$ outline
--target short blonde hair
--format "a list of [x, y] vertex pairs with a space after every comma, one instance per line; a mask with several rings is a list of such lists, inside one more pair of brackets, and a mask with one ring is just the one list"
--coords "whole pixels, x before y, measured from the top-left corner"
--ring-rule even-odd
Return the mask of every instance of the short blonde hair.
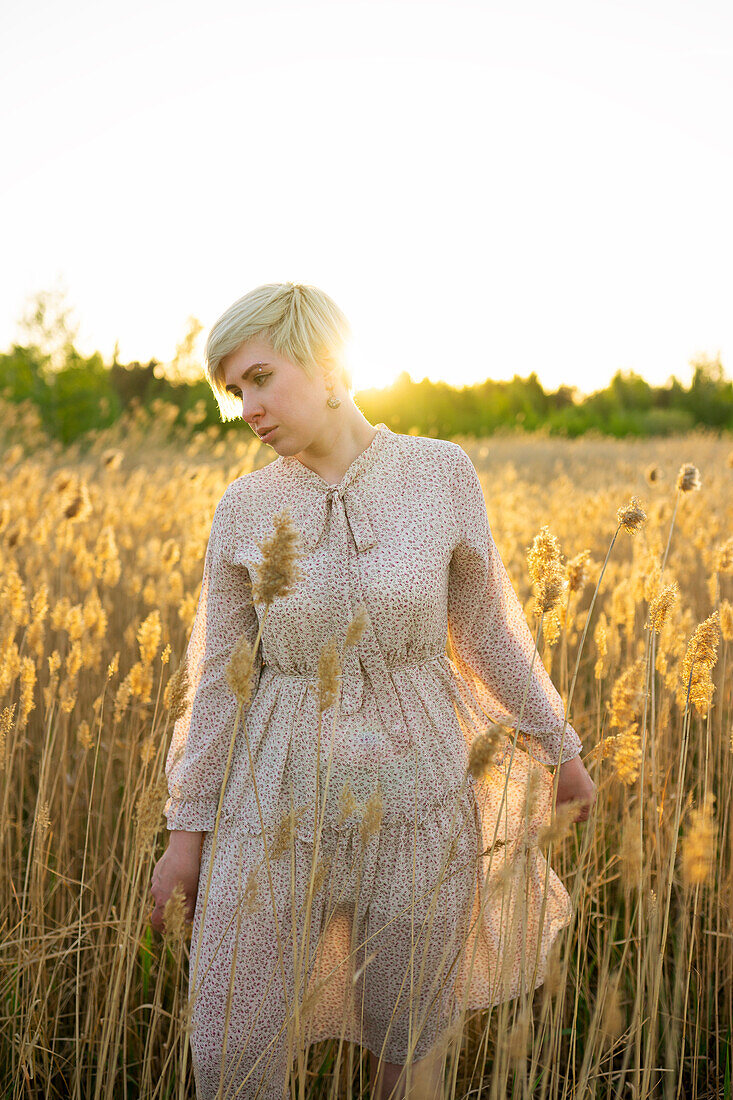
[[352, 388], [352, 374], [346, 360], [346, 347], [352, 330], [344, 313], [326, 293], [313, 286], [290, 283], [269, 283], [255, 288], [233, 303], [217, 320], [209, 333], [205, 348], [205, 369], [223, 420], [233, 420], [241, 414], [240, 401], [227, 391], [221, 364], [224, 358], [255, 337], [266, 340], [276, 353], [301, 366], [310, 379], [316, 370], [334, 371], [350, 392]]

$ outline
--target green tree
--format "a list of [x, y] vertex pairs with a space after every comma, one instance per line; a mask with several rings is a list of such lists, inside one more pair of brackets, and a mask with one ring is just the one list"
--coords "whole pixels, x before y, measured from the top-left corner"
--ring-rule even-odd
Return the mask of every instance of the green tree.
[[198, 381], [204, 375], [200, 357], [197, 351], [198, 340], [203, 328], [202, 323], [194, 316], [189, 316], [186, 323], [186, 328], [182, 340], [177, 344], [175, 354], [172, 360], [164, 366], [163, 374], [172, 384], [191, 383]]
[[73, 320], [73, 308], [65, 302], [67, 290], [60, 286], [46, 290], [39, 291], [29, 299], [17, 324], [26, 346], [37, 349], [49, 370], [58, 370], [63, 366], [78, 336], [79, 323]]

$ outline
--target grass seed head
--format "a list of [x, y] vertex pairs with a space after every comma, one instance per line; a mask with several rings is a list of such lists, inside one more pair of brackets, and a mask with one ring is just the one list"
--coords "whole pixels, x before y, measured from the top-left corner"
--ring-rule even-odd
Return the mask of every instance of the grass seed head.
[[252, 586], [252, 598], [255, 603], [271, 604], [275, 599], [289, 595], [299, 581], [303, 579], [298, 562], [300, 555], [299, 534], [292, 522], [289, 511], [285, 511], [273, 516], [274, 534], [260, 545], [263, 559], [256, 572], [256, 578]]
[[617, 777], [627, 785], [633, 784], [639, 776], [642, 759], [642, 754], [640, 738], [637, 732], [638, 724], [634, 722], [613, 739], [613, 764]]
[[612, 689], [610, 708], [610, 720], [611, 726], [622, 730], [632, 725], [639, 715], [646, 691], [645, 676], [645, 662], [643, 658], [639, 658], [616, 679]]
[[142, 790], [138, 798], [135, 809], [136, 843], [139, 851], [144, 852], [153, 848], [159, 831], [163, 822], [163, 810], [168, 797], [168, 789], [165, 775], [161, 775], [152, 783]]
[[350, 816], [359, 809], [360, 804], [354, 796], [349, 777], [347, 777], [339, 796], [340, 809], [338, 823], [341, 824], [346, 818]]
[[360, 602], [355, 610], [354, 615], [348, 627], [345, 640], [345, 646], [350, 646], [355, 644], [361, 637], [367, 625], [368, 619], [366, 607], [364, 603]]
[[242, 706], [246, 706], [250, 699], [253, 683], [253, 671], [255, 664], [255, 648], [246, 635], [242, 635], [236, 644], [225, 668], [225, 678], [228, 685]]
[[112, 448], [109, 448], [102, 453], [102, 462], [106, 469], [111, 470], [118, 469], [122, 462], [125, 454], [120, 450]]
[[547, 575], [554, 575], [558, 570], [560, 563], [560, 549], [557, 537], [551, 533], [549, 528], [546, 524], [535, 537], [531, 546], [527, 553], [528, 568], [531, 581], [534, 585], [538, 585]]
[[163, 914], [164, 930], [164, 941], [172, 946], [183, 940], [187, 922], [186, 901], [185, 892], [181, 884], [177, 882], [174, 887], [164, 906]]
[[383, 812], [383, 804], [381, 790], [379, 784], [364, 806], [360, 829], [361, 843], [364, 847], [370, 836], [380, 831]]
[[127, 678], [132, 696], [139, 698], [144, 703], [149, 703], [152, 697], [153, 681], [153, 670], [152, 665], [138, 661], [133, 665], [128, 674]]
[[10, 707], [5, 707], [0, 714], [0, 771], [4, 769], [5, 761], [5, 747], [7, 736], [10, 732], [12, 728], [14, 711], [17, 703], [13, 702]]
[[49, 806], [47, 800], [42, 800], [37, 804], [36, 820], [37, 826], [41, 833], [45, 833], [50, 827], [51, 823], [49, 811]]
[[561, 955], [561, 940], [558, 936], [554, 941], [547, 958], [543, 988], [543, 994], [548, 997], [554, 996], [560, 991], [563, 986], [563, 965]]
[[242, 906], [243, 912], [247, 915], [253, 915], [261, 909], [263, 904], [259, 891], [258, 868], [254, 867], [251, 871], [248, 877], [246, 886], [243, 895]]
[[572, 799], [557, 806], [549, 824], [541, 828], [538, 835], [538, 846], [543, 848], [552, 843], [560, 843], [567, 837], [571, 835], [576, 813], [583, 804], [582, 799]]
[[594, 666], [594, 678], [599, 679], [603, 678], [607, 672], [606, 658], [608, 654], [608, 623], [604, 612], [601, 612], [598, 621], [594, 630], [594, 640], [596, 647], [597, 659]]
[[677, 476], [676, 485], [676, 489], [680, 492], [686, 493], [693, 491], [697, 491], [701, 489], [701, 482], [699, 470], [692, 464], [686, 463], [681, 466]]
[[309, 1018], [322, 1000], [331, 976], [329, 975], [323, 980], [313, 984], [304, 997], [300, 1005], [299, 1010], [300, 1019], [303, 1021]]
[[716, 796], [711, 792], [702, 807], [690, 810], [689, 829], [682, 841], [681, 848], [682, 858], [681, 865], [683, 881], [688, 886], [704, 885], [712, 878], [716, 852], [716, 830], [713, 814], [713, 804]]
[[720, 622], [721, 632], [724, 639], [729, 641], [733, 639], [733, 604], [728, 600], [724, 600], [721, 604], [719, 609], [720, 613]]
[[646, 521], [646, 513], [637, 497], [632, 496], [629, 504], [617, 510], [617, 519], [619, 524], [628, 532], [632, 534], [639, 530]]
[[688, 644], [682, 664], [681, 677], [679, 686], [683, 701], [690, 683], [690, 699], [701, 713], [706, 713], [712, 699], [714, 688], [711, 676], [711, 671], [716, 662], [717, 656], [719, 610], [715, 609], [708, 618], [698, 625]]
[[543, 576], [536, 582], [536, 599], [538, 611], [543, 614], [552, 611], [556, 606], [564, 593], [567, 583], [564, 573], [558, 565], [553, 571], [547, 570]]
[[331, 637], [322, 647], [319, 654], [316, 689], [319, 710], [321, 713], [334, 703], [338, 695], [339, 679], [341, 668], [337, 644], [335, 638]]
[[486, 732], [475, 737], [469, 747], [468, 769], [475, 779], [482, 780], [492, 766], [505, 736], [504, 727], [499, 724], [492, 724]]
[[118, 723], [127, 711], [132, 694], [132, 689], [128, 675], [121, 682], [118, 687], [115, 697], [113, 717], [114, 723]]
[[82, 481], [68, 493], [61, 497], [61, 517], [69, 522], [75, 521], [82, 522], [91, 515], [93, 510], [86, 483]]
[[[567, 601], [563, 599], [561, 602], [555, 604], [545, 616], [543, 624], [543, 631], [545, 643], [549, 646], [554, 646], [557, 642], [561, 634], [563, 622], [563, 609], [567, 607]], [[564, 593], [567, 595], [567, 588]]]
[[664, 587], [651, 601], [649, 609], [649, 622], [651, 627], [656, 633], [660, 633], [663, 627], [672, 606], [680, 595], [677, 584], [674, 580], [672, 583]]
[[313, 886], [313, 896], [316, 897], [321, 890], [325, 881], [327, 874], [332, 862], [332, 857], [322, 856], [315, 870]]
[[140, 625], [137, 636], [141, 659], [144, 664], [151, 664], [154, 659], [161, 641], [162, 629], [161, 619], [159, 610], [155, 608]]
[[78, 725], [76, 738], [79, 745], [80, 744], [85, 751], [89, 751], [94, 746], [94, 739], [88, 721], [84, 720]]
[[721, 573], [728, 574], [733, 573], [733, 535], [730, 538], [716, 547], [714, 558], [714, 568], [717, 573]]
[[271, 861], [275, 861], [291, 849], [297, 825], [307, 810], [308, 806], [301, 806], [296, 810], [290, 809], [281, 817], [269, 855]]
[[588, 564], [590, 557], [590, 551], [586, 549], [567, 562], [565, 567], [569, 591], [571, 592], [581, 591], [588, 582], [589, 578]]
[[171, 719], [174, 723], [180, 719], [186, 711], [190, 687], [187, 658], [185, 656], [182, 662], [170, 677], [164, 692], [164, 704], [169, 710]]

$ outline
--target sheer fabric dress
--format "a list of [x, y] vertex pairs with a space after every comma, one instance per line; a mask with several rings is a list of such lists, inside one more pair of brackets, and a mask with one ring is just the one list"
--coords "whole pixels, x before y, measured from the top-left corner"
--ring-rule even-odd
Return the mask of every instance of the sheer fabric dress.
[[[564, 704], [539, 658], [529, 626], [493, 539], [480, 480], [467, 452], [451, 441], [394, 433], [380, 422], [373, 440], [333, 486], [293, 456], [284, 456], [229, 483], [214, 511], [197, 611], [187, 650], [190, 684], [187, 708], [175, 725], [165, 768], [170, 795], [165, 807], [168, 827], [205, 833], [190, 950], [189, 991], [193, 1004], [191, 1051], [199, 1100], [222, 1096], [281, 1098], [294, 1054], [294, 1020], [301, 1044], [332, 1037], [360, 1043], [395, 1064], [425, 1057], [463, 1010], [491, 1006], [543, 983], [549, 947], [573, 915], [569, 894], [534, 842], [551, 815], [552, 767], [582, 751], [577, 731], [564, 721]], [[299, 533], [301, 581], [266, 609], [253, 602], [251, 586], [276, 514], [286, 509]], [[212, 834], [238, 707], [223, 672], [241, 635], [253, 642], [264, 618], [252, 696], [240, 713], [206, 897]], [[319, 716], [316, 690], [319, 651], [334, 637], [342, 670], [338, 698]], [[470, 743], [496, 721], [509, 729], [490, 770], [479, 780], [467, 769]], [[361, 604], [367, 625], [355, 645], [344, 646], [348, 626]], [[364, 806], [381, 799], [381, 819], [371, 831], [364, 826]], [[277, 843], [290, 813], [291, 842]], [[316, 800], [322, 826], [315, 835]]]

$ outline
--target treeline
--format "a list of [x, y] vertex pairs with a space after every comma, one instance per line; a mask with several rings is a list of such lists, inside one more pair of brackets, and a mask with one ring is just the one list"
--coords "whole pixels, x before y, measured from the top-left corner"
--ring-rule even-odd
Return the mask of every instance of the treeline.
[[381, 420], [404, 431], [417, 424], [420, 433], [447, 438], [456, 435], [482, 436], [502, 431], [542, 432], [574, 438], [590, 431], [619, 437], [626, 436], [672, 435], [703, 425], [721, 431], [733, 431], [733, 382], [726, 379], [720, 359], [699, 358], [692, 361], [693, 376], [687, 388], [674, 377], [667, 386], [652, 386], [637, 373], [617, 371], [606, 388], [581, 397], [576, 387], [563, 386], [546, 393], [534, 371], [526, 379], [515, 375], [511, 381], [490, 380], [457, 389], [445, 383], [415, 382], [404, 372], [389, 389], [362, 391], [356, 399], [370, 421]]
[[[385, 422], [396, 431], [449, 438], [457, 435], [483, 436], [500, 431], [545, 432], [574, 438], [590, 431], [616, 436], [670, 435], [702, 426], [733, 432], [733, 382], [726, 379], [719, 357], [693, 359], [693, 378], [687, 388], [674, 378], [665, 386], [652, 386], [634, 372], [617, 372], [607, 387], [582, 398], [575, 387], [564, 386], [546, 393], [533, 371], [527, 378], [514, 377], [511, 381], [490, 380], [459, 388], [426, 380], [415, 382], [405, 371], [387, 388], [356, 391], [355, 401], [371, 423]], [[113, 425], [123, 412], [139, 407], [159, 410], [161, 401], [170, 406], [166, 420], [175, 430], [219, 426], [222, 433], [242, 428], [237, 422], [222, 423], [211, 389], [204, 378], [184, 382], [165, 377], [165, 365], [156, 361], [106, 364], [99, 352], [85, 358], [69, 343], [53, 357], [38, 346], [13, 344], [10, 350], [0, 354], [0, 394], [8, 403], [30, 402], [37, 411], [40, 426], [48, 436], [66, 444]]]

